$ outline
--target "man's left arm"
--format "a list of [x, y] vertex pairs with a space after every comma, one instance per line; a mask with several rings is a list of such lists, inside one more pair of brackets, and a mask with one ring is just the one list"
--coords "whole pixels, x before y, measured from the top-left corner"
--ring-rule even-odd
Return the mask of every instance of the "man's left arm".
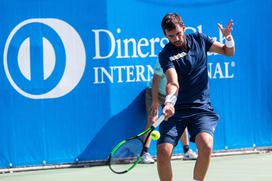
[[234, 40], [231, 34], [231, 33], [233, 30], [233, 22], [234, 21], [230, 20], [225, 28], [220, 24], [218, 24], [218, 27], [222, 33], [225, 38], [226, 39], [225, 44], [223, 44], [219, 42], [215, 41], [210, 48], [209, 51], [225, 55], [226, 56], [233, 56], [235, 51], [235, 47]]

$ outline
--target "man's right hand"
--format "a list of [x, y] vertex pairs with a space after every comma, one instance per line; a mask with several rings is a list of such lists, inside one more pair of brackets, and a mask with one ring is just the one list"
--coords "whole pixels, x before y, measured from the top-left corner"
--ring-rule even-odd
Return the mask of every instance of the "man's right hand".
[[162, 111], [163, 115], [165, 116], [165, 120], [169, 120], [167, 119], [173, 116], [175, 112], [175, 108], [174, 108], [173, 104], [169, 103], [166, 103]]

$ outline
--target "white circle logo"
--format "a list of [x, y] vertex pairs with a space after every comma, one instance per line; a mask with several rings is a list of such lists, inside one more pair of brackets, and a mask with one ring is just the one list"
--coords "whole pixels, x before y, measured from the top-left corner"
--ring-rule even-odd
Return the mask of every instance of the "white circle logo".
[[26, 97], [33, 99], [46, 99], [62, 97], [74, 89], [81, 79], [83, 75], [86, 63], [85, 49], [82, 41], [76, 30], [70, 25], [62, 20], [50, 18], [45, 18], [41, 19], [28, 19], [18, 24], [11, 32], [6, 42], [4, 49], [4, 66], [5, 72], [10, 83], [17, 92]]

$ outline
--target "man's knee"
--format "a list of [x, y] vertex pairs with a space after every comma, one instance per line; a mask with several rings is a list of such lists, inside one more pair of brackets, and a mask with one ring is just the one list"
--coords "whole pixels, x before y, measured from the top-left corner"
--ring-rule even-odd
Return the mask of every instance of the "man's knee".
[[206, 155], [210, 155], [212, 154], [213, 146], [213, 138], [210, 134], [206, 133], [201, 133], [197, 136], [196, 141], [198, 149], [198, 153], [199, 152]]
[[159, 159], [159, 157], [166, 158], [170, 159], [172, 154], [173, 146], [173, 145], [166, 143], [161, 144], [157, 145], [157, 155]]
[[207, 156], [212, 154], [213, 147], [212, 144], [208, 143], [205, 143], [201, 146], [203, 147], [199, 149], [199, 151], [206, 155], [207, 155]]

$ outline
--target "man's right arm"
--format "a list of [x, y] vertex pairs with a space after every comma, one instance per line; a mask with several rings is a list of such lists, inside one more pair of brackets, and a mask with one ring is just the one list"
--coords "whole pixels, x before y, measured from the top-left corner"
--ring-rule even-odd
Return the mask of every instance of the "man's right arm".
[[168, 68], [165, 73], [167, 78], [166, 93], [167, 94], [166, 96], [165, 105], [162, 111], [166, 118], [166, 120], [170, 117], [174, 115], [175, 111], [174, 106], [176, 102], [178, 94], [179, 86], [177, 73], [175, 69], [176, 68]]

